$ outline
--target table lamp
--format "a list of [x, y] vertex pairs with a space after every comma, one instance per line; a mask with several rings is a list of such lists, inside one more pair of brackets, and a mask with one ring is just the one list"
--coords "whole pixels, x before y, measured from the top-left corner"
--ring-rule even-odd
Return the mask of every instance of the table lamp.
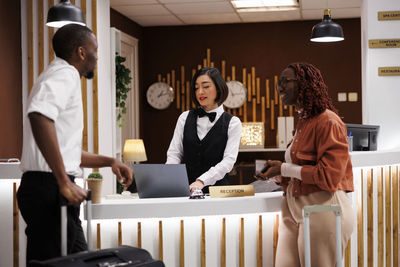
[[[127, 163], [136, 163], [147, 160], [144, 144], [142, 139], [127, 139], [125, 142], [124, 146], [123, 155], [123, 161]], [[124, 190], [128, 190], [124, 192], [135, 192], [137, 191], [135, 181], [133, 180], [132, 184], [127, 188], [121, 189]]]
[[127, 139], [125, 142], [124, 146], [123, 155], [123, 161], [133, 163], [137, 162], [146, 161], [147, 159], [144, 144], [142, 139]]

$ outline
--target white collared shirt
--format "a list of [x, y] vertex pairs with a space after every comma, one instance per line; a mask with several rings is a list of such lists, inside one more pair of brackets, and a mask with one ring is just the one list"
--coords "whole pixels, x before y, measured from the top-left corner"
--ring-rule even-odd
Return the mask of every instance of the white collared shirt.
[[[241, 134], [241, 122], [239, 118], [233, 116], [229, 123], [228, 132], [228, 138], [222, 161], [214, 166], [197, 178], [203, 182], [205, 186], [214, 184], [232, 170], [238, 154]], [[177, 164], [181, 163], [183, 156], [183, 133], [185, 124], [189, 111], [185, 111], [179, 116], [175, 129], [174, 134], [167, 152], [167, 160], [166, 164]], [[223, 106], [221, 104], [219, 107], [208, 112], [216, 112], [216, 118], [212, 123], [207, 116], [197, 118], [197, 133], [200, 140], [202, 140], [224, 112]]]
[[23, 172], [28, 171], [37, 171], [52, 172], [39, 149], [34, 139], [28, 114], [33, 112], [37, 112], [54, 121], [59, 147], [65, 168], [67, 174], [77, 176], [81, 173], [80, 165], [81, 161], [82, 147], [83, 116], [82, 99], [80, 75], [76, 68], [63, 59], [56, 57], [38, 78], [32, 89], [27, 102], [27, 107], [24, 116], [23, 151], [22, 150], [21, 168]]

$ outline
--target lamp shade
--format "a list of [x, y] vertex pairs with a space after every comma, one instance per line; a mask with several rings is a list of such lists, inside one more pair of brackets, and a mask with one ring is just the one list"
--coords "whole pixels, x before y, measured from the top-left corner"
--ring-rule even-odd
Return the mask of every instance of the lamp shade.
[[48, 12], [46, 25], [50, 27], [54, 27], [59, 28], [67, 24], [73, 23], [85, 26], [84, 18], [82, 10], [78, 7], [74, 5], [73, 6], [69, 0], [62, 0], [60, 3], [50, 8]]
[[344, 37], [342, 28], [339, 24], [335, 23], [331, 20], [331, 16], [330, 9], [326, 8], [324, 11], [324, 16], [322, 22], [319, 23], [313, 27], [311, 37], [311, 41], [316, 42], [333, 42], [340, 41], [344, 40]]
[[124, 146], [123, 155], [123, 160], [126, 162], [137, 162], [146, 161], [147, 159], [144, 144], [142, 139], [127, 139], [125, 142]]

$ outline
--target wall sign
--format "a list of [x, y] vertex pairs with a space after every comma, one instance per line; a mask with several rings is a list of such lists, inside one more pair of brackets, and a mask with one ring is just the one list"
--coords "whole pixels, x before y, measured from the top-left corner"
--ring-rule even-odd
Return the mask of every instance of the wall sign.
[[400, 39], [376, 39], [372, 40], [369, 40], [369, 48], [399, 48], [400, 46]]
[[378, 75], [381, 76], [400, 76], [400, 67], [379, 67], [378, 70]]
[[378, 19], [379, 21], [392, 20], [400, 20], [400, 11], [386, 11], [384, 12], [378, 12]]

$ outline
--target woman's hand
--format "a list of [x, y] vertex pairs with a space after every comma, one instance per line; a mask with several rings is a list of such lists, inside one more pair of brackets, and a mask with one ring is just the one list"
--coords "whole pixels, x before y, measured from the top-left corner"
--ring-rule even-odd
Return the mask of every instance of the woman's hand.
[[280, 176], [281, 174], [281, 168], [282, 162], [277, 160], [268, 160], [265, 165], [269, 165], [270, 166], [269, 168], [265, 173], [257, 172], [257, 176], [255, 176], [256, 179], [261, 180], [267, 180], [269, 179], [274, 178], [273, 182], [278, 182], [280, 181], [275, 181], [276, 176]]
[[189, 188], [191, 192], [196, 189], [200, 189], [200, 190], [204, 187], [204, 183], [200, 180], [196, 180], [196, 181], [191, 184], [190, 184]]

